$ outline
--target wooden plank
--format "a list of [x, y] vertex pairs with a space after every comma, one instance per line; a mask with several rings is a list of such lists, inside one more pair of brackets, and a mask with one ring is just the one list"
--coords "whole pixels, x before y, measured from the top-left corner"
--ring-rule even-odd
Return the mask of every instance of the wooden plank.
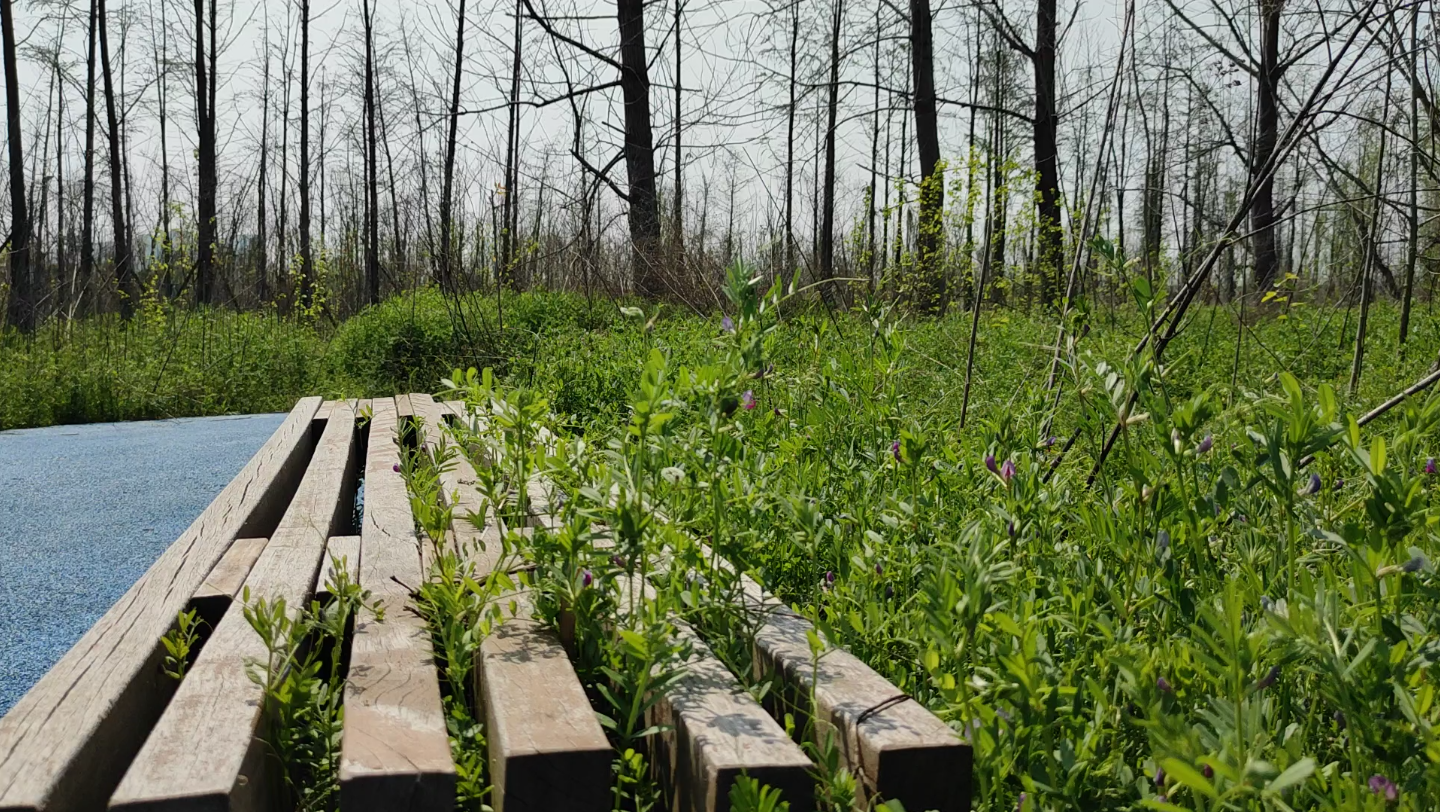
[[815, 668], [807, 639], [813, 625], [767, 593], [752, 578], [742, 573], [742, 585], [748, 609], [765, 615], [755, 639], [757, 677], [767, 673], [778, 674], [784, 685], [780, 692], [801, 721], [810, 714], [812, 690], [819, 717], [815, 720], [817, 741], [833, 730], [845, 764], [860, 782], [860, 808], [872, 808], [874, 802], [892, 799], [901, 801], [906, 809], [966, 812], [972, 807], [973, 752], [957, 733], [922, 705], [909, 698], [858, 658], [844, 649], [828, 649]]
[[359, 575], [361, 548], [361, 538], [357, 536], [335, 536], [328, 540], [315, 585], [315, 594], [320, 595], [328, 595], [328, 586], [334, 577], [334, 559], [340, 559], [351, 580], [356, 581]]
[[613, 750], [598, 722], [571, 663], [556, 634], [530, 618], [529, 605], [520, 606], [516, 617], [508, 619], [482, 642], [476, 661], [476, 694], [483, 702], [493, 790], [490, 800], [496, 812], [534, 812], [566, 810], [602, 812], [611, 808], [610, 784]]
[[[454, 503], [452, 544], [475, 568], [476, 576], [488, 574], [498, 565], [502, 550], [502, 542], [498, 524], [489, 510], [486, 500], [477, 489], [478, 477], [469, 459], [462, 454], [457, 454], [455, 465], [440, 474], [446, 501]], [[426, 439], [436, 436], [437, 428], [443, 425], [448, 409], [434, 401], [429, 395], [411, 394], [409, 398], [416, 417], [420, 418], [422, 435]], [[470, 520], [471, 516], [480, 517], [485, 525], [480, 529]]]
[[[274, 765], [256, 734], [263, 707], [263, 689], [249, 679], [246, 663], [265, 660], [266, 646], [243, 616], [243, 606], [237, 601], [227, 610], [111, 798], [111, 809], [137, 810], [216, 809], [242, 810], [266, 808], [276, 785]], [[284, 599], [292, 618], [310, 597], [328, 537], [345, 518], [344, 485], [352, 473], [355, 434], [353, 413], [335, 408], [329, 418], [314, 455], [290, 505], [246, 579], [251, 599]]]
[[174, 692], [174, 682], [161, 672], [163, 650], [158, 642], [237, 536], [268, 536], [308, 461], [312, 446], [311, 421], [322, 399], [301, 399], [279, 428], [229, 484], [129, 590], [94, 625], [0, 721], [0, 809], [63, 811], [100, 808], [108, 797]]
[[424, 622], [407, 606], [411, 600], [408, 589], [418, 587], [422, 578], [418, 540], [403, 477], [392, 469], [399, 461], [397, 413], [393, 399], [374, 400], [365, 470], [366, 492], [359, 580], [386, 609], [382, 623], [366, 608], [356, 620], [345, 697], [345, 722], [340, 769], [342, 807], [347, 810], [448, 810], [454, 808], [456, 775], [451, 755], [429, 631]]
[[219, 599], [228, 601], [239, 593], [251, 569], [268, 542], [268, 538], [244, 538], [235, 540], [219, 561], [206, 577], [200, 588], [196, 591], [194, 597], [197, 601]]
[[[665, 806], [673, 812], [729, 812], [729, 793], [736, 779], [746, 775], [781, 791], [792, 812], [808, 812], [813, 808], [814, 782], [810, 760], [771, 715], [744, 690], [734, 676], [687, 623], [672, 616], [677, 640], [690, 644], [692, 653], [680, 677], [646, 715], [646, 722], [666, 730], [649, 738], [651, 767], [657, 771], [665, 797]], [[653, 597], [653, 588], [637, 576], [620, 582], [620, 604], [628, 604], [631, 588]]]

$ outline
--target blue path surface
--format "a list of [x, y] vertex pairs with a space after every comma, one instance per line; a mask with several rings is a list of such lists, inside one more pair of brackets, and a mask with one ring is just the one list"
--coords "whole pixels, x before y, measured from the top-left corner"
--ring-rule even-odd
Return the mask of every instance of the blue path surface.
[[70, 426], [0, 432], [0, 715], [7, 711], [139, 577], [216, 496], [280, 425], [286, 415], [278, 414]]

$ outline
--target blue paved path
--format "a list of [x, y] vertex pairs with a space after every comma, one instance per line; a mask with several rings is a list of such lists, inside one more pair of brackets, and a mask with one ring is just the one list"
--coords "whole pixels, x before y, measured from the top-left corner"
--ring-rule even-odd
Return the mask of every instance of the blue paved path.
[[283, 421], [283, 414], [54, 427], [0, 433], [0, 714], [4, 713], [103, 614], [215, 497]]

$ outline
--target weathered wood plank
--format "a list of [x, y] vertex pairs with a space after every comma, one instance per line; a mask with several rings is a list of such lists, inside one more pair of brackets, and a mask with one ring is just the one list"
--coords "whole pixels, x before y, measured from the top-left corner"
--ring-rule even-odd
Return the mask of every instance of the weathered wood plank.
[[282, 425], [220, 494], [117, 602], [0, 721], [0, 810], [68, 810], [101, 808], [172, 695], [175, 683], [161, 673], [162, 650], [159, 641], [237, 536], [267, 536], [286, 506], [313, 448], [311, 421], [322, 399], [301, 399]]
[[206, 578], [193, 597], [198, 601], [219, 599], [228, 601], [239, 593], [251, 569], [268, 542], [268, 538], [244, 538], [235, 540]]
[[[243, 606], [237, 601], [227, 610], [111, 798], [110, 808], [129, 810], [224, 809], [233, 810], [260, 809], [267, 806], [276, 783], [257, 733], [263, 704], [263, 689], [248, 678], [246, 663], [265, 660], [266, 646], [243, 616]], [[355, 433], [353, 414], [343, 409], [333, 409], [307, 470], [285, 514], [244, 582], [252, 599], [284, 600], [293, 618], [310, 597], [328, 537], [343, 520], [347, 506], [342, 504], [345, 483], [351, 475]]]
[[815, 735], [819, 741], [832, 730], [844, 762], [859, 779], [861, 808], [871, 808], [876, 801], [898, 799], [906, 809], [965, 812], [971, 808], [973, 752], [958, 734], [923, 706], [907, 696], [854, 655], [842, 649], [830, 649], [820, 658], [817, 669], [812, 659], [807, 634], [814, 626], [767, 593], [749, 575], [741, 575], [746, 607], [765, 616], [755, 639], [757, 676], [775, 673], [784, 684], [776, 696], [787, 697], [788, 707], [800, 720], [810, 715], [812, 690], [818, 713]]
[[[474, 566], [476, 575], [487, 575], [498, 566], [502, 551], [502, 543], [499, 528], [482, 495], [476, 490], [478, 477], [469, 459], [464, 454], [458, 454], [454, 466], [442, 472], [441, 479], [445, 499], [454, 505], [451, 544]], [[422, 394], [409, 395], [415, 417], [420, 418], [422, 437], [434, 440], [444, 429], [446, 414], [450, 411], [442, 404], [436, 403], [431, 396]], [[478, 527], [470, 520], [472, 516], [480, 519], [484, 527]]]
[[328, 540], [315, 585], [315, 594], [320, 595], [328, 595], [328, 587], [335, 573], [334, 560], [339, 558], [352, 582], [358, 580], [361, 556], [361, 538], [357, 536], [335, 536]]
[[541, 812], [545, 810], [603, 811], [610, 808], [611, 748], [566, 653], [555, 633], [531, 619], [528, 605], [523, 607], [482, 642], [476, 665], [477, 696], [482, 698], [493, 787], [491, 802], [497, 812]]
[[450, 751], [430, 636], [426, 625], [407, 605], [411, 599], [407, 588], [418, 588], [422, 578], [419, 546], [403, 477], [392, 469], [399, 461], [397, 413], [393, 399], [375, 399], [365, 468], [366, 492], [359, 581], [385, 606], [383, 623], [366, 608], [356, 620], [345, 697], [346, 721], [342, 740], [341, 807], [347, 810], [448, 810], [454, 808], [456, 775]]
[[[793, 812], [807, 812], [813, 808], [814, 784], [811, 761], [770, 714], [741, 687], [735, 677], [686, 622], [672, 616], [677, 638], [693, 649], [681, 676], [647, 714], [646, 722], [666, 730], [649, 738], [651, 767], [658, 772], [667, 808], [675, 812], [729, 812], [729, 792], [738, 777], [748, 776], [779, 790]], [[653, 596], [653, 588], [638, 577], [621, 581], [621, 604], [628, 604], [632, 588]]]

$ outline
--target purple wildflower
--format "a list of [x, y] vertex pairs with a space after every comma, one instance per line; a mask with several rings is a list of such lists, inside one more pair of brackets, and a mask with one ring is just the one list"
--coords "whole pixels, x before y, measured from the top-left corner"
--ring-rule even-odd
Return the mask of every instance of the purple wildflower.
[[1321, 477], [1316, 473], [1312, 473], [1309, 480], [1309, 484], [1304, 493], [1307, 495], [1314, 495], [1320, 492], [1322, 485]]
[[752, 410], [756, 408], [756, 401], [752, 391], [747, 389], [742, 395], [741, 400], [741, 405], [747, 410]]
[[1157, 547], [1160, 553], [1168, 551], [1171, 541], [1169, 531], [1162, 529], [1158, 531], [1156, 539]]
[[876, 575], [883, 575], [884, 570], [884, 566], [882, 562], [877, 561], [874, 567]]
[[1414, 573], [1420, 571], [1424, 566], [1426, 562], [1424, 556], [1417, 554], [1409, 560], [1402, 566], [1402, 570], [1407, 573]]
[[1332, 487], [1333, 492], [1338, 492], [1343, 489], [1346, 481], [1342, 478], [1337, 478]]
[[1015, 525], [1013, 521], [1009, 521], [1007, 524], [1007, 534], [1012, 537], [1015, 535]]
[[1213, 446], [1213, 437], [1211, 434], [1207, 434], [1196, 447], [1196, 454], [1204, 454], [1210, 451]]
[[401, 472], [401, 465], [397, 463], [392, 466], [392, 470], [397, 473]]
[[1209, 763], [1202, 765], [1201, 773], [1207, 779], [1212, 779], [1214, 775], [1214, 769]]
[[1266, 595], [1261, 595], [1260, 600], [1263, 609], [1267, 612], [1275, 612], [1275, 605], [1273, 600]]
[[984, 460], [985, 467], [992, 473], [998, 473], [998, 470], [994, 454], [987, 454]]
[[779, 408], [775, 408], [773, 414], [774, 412], [774, 416], [778, 417], [782, 416], [782, 412]]
[[625, 565], [625, 561], [620, 555], [616, 554], [611, 557], [610, 561], [613, 566], [618, 569], [623, 569]]
[[1337, 710], [1332, 716], [1332, 719], [1336, 724], [1339, 729], [1345, 729], [1347, 725], [1347, 721], [1345, 716], [1342, 711]]
[[1013, 478], [1016, 472], [1015, 463], [1011, 460], [1007, 459], [1000, 468], [1000, 475], [1003, 481], [1008, 484]]
[[894, 458], [897, 462], [901, 461], [901, 444], [899, 440], [892, 441], [891, 452]]
[[1154, 779], [1156, 786], [1163, 788], [1166, 782], [1166, 774], [1163, 767], [1157, 767]]
[[728, 333], [734, 332], [734, 323], [730, 316], [727, 315], [722, 318], [721, 323], [721, 330]]
[[832, 585], [835, 581], [836, 577], [833, 571], [828, 570], [825, 574], [825, 581], [827, 585]]
[[1255, 685], [1256, 690], [1262, 690], [1270, 687], [1274, 685], [1280, 675], [1281, 671], [1280, 667], [1277, 665], [1272, 667], [1266, 675], [1260, 680]]
[[1376, 795], [1383, 795], [1387, 801], [1394, 801], [1398, 800], [1399, 790], [1395, 783], [1383, 775], [1376, 774], [1371, 776], [1368, 783], [1370, 791]]
[[1173, 688], [1165, 677], [1162, 676], [1157, 678], [1157, 688], [1164, 693], [1173, 693]]
[[1429, 457], [1424, 467], [1424, 472], [1428, 475], [1435, 475], [1437, 472], [1437, 465], [1436, 458], [1432, 457]]
[[587, 568], [582, 571], [582, 583], [583, 587], [590, 587], [593, 583], [593, 573]]
[[1016, 807], [1017, 812], [1023, 812], [1027, 798], [1027, 793], [1022, 791], [1019, 795]]
[[894, 590], [893, 586], [886, 584], [884, 595], [887, 600], [893, 599], [894, 595]]
[[1052, 435], [1046, 438], [1045, 445], [1046, 448], [1052, 448], [1058, 441], [1058, 437]]

